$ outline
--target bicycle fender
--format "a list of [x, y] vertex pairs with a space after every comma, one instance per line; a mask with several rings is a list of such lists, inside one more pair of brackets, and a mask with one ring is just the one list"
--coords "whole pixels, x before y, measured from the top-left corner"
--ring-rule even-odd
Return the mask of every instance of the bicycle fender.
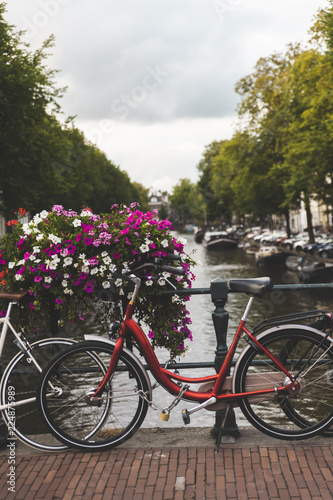
[[[138, 364], [147, 382], [148, 387], [149, 389], [149, 393], [148, 397], [151, 402], [152, 400], [152, 389], [150, 379], [145, 368], [139, 358], [130, 350], [124, 346], [123, 345], [122, 351], [126, 352], [126, 353], [134, 362]], [[109, 344], [115, 346], [116, 342], [113, 340], [104, 338], [97, 335], [89, 334], [85, 334], [84, 336], [85, 340], [94, 341]]]
[[[320, 336], [324, 339], [327, 335], [321, 331], [307, 325], [295, 324], [288, 324], [281, 326], [276, 326], [264, 331], [254, 337], [259, 341], [266, 336], [274, 332], [278, 333], [285, 330], [298, 330], [307, 331], [313, 333], [315, 333]], [[232, 378], [232, 392], [235, 393], [235, 380], [238, 368], [243, 358], [246, 354], [253, 346], [249, 345], [243, 349], [235, 365]], [[333, 339], [328, 335], [327, 340], [333, 344]]]

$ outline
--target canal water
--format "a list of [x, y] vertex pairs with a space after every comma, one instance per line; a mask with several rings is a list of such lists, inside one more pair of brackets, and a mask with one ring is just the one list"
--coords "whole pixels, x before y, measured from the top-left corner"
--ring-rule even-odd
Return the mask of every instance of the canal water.
[[[282, 267], [256, 267], [254, 255], [248, 255], [241, 249], [225, 251], [216, 251], [208, 250], [194, 241], [193, 235], [180, 235], [188, 240], [185, 249], [198, 263], [194, 270], [196, 277], [194, 287], [201, 288], [209, 288], [211, 281], [218, 278], [228, 281], [235, 278], [254, 278], [262, 276], [269, 276], [275, 285], [295, 283], [295, 276]], [[333, 288], [324, 290], [272, 291], [261, 299], [255, 301], [252, 309], [248, 326], [252, 327], [265, 318], [310, 310], [323, 310], [329, 312], [333, 311]], [[206, 295], [193, 295], [187, 306], [191, 314], [193, 341], [188, 343], [188, 350], [183, 358], [176, 360], [182, 362], [215, 361], [216, 339], [212, 318], [212, 313], [215, 307], [209, 294]], [[247, 303], [248, 297], [242, 294], [229, 294], [226, 309], [229, 314], [228, 334], [227, 343], [229, 345]], [[143, 426], [148, 427], [179, 427], [184, 426], [181, 415], [181, 410], [185, 407], [189, 409], [195, 405], [185, 402], [181, 402], [172, 411], [168, 422], [160, 421], [160, 411], [149, 410]], [[215, 421], [215, 412], [202, 410], [191, 416], [190, 426], [213, 426]], [[153, 402], [160, 408], [164, 408], [170, 405], [174, 399], [164, 389], [158, 388], [153, 391]], [[182, 370], [181, 375], [204, 376], [214, 372], [213, 368], [208, 369]], [[236, 410], [238, 425], [248, 425], [240, 411]], [[158, 358], [165, 362], [168, 358], [167, 353], [157, 349]]]

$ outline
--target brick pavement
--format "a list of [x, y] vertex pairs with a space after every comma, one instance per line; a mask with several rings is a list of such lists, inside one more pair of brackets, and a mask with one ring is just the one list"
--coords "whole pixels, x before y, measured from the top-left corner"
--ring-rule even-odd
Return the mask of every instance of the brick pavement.
[[331, 500], [333, 496], [332, 454], [333, 445], [329, 444], [313, 445], [296, 444], [292, 446], [282, 443], [277, 446], [240, 446], [224, 445], [216, 454], [213, 445], [196, 447], [187, 446], [175, 448], [170, 447], [130, 449], [120, 448], [100, 453], [65, 452], [57, 454], [34, 454], [17, 456], [15, 466], [15, 493], [8, 491], [9, 456], [4, 455], [0, 456], [0, 499], [33, 499], [38, 498], [71, 500], [72, 499], [153, 500], [212, 499], [262, 500], [271, 499]]

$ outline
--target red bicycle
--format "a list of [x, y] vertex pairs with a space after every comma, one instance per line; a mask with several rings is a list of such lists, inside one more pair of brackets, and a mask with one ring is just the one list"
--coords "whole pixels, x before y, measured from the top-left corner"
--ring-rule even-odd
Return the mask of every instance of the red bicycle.
[[[226, 357], [219, 372], [203, 377], [185, 377], [160, 364], [144, 332], [133, 318], [135, 303], [140, 291], [141, 279], [137, 276], [142, 269], [153, 268], [159, 272], [183, 273], [182, 269], [170, 266], [158, 259], [153, 263], [146, 263], [131, 271], [127, 278], [134, 282], [134, 291], [116, 338], [111, 340], [89, 335], [86, 340], [67, 349], [54, 358], [43, 371], [37, 393], [41, 413], [51, 433], [65, 444], [83, 450], [103, 450], [119, 445], [132, 436], [141, 425], [152, 402], [152, 386], [147, 372], [137, 355], [125, 346], [125, 340], [129, 339], [146, 361], [156, 381], [175, 397], [173, 403], [162, 411], [162, 419], [166, 420], [171, 409], [182, 400], [197, 402], [197, 406], [182, 412], [184, 423], [189, 423], [190, 415], [202, 409], [229, 411], [231, 407], [239, 406], [248, 421], [261, 431], [273, 437], [281, 439], [305, 439], [324, 431], [333, 423], [333, 340], [329, 335], [310, 326], [298, 324], [286, 324], [274, 326], [256, 335], [245, 327], [253, 302], [273, 288], [270, 278], [234, 279], [229, 281], [229, 292], [245, 293], [250, 297]], [[242, 336], [247, 344], [240, 354], [230, 376], [238, 342]]]

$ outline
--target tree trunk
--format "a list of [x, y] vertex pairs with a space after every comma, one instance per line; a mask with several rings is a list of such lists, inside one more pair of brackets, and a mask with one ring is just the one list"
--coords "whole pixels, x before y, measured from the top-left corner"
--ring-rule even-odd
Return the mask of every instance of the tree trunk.
[[290, 223], [289, 214], [289, 210], [287, 207], [284, 213], [286, 220], [286, 226], [287, 238], [289, 239], [291, 236]]
[[306, 212], [308, 229], [309, 238], [309, 242], [312, 243], [316, 242], [315, 241], [313, 228], [312, 221], [312, 216], [310, 206], [310, 200], [308, 196], [305, 196], [304, 200]]

